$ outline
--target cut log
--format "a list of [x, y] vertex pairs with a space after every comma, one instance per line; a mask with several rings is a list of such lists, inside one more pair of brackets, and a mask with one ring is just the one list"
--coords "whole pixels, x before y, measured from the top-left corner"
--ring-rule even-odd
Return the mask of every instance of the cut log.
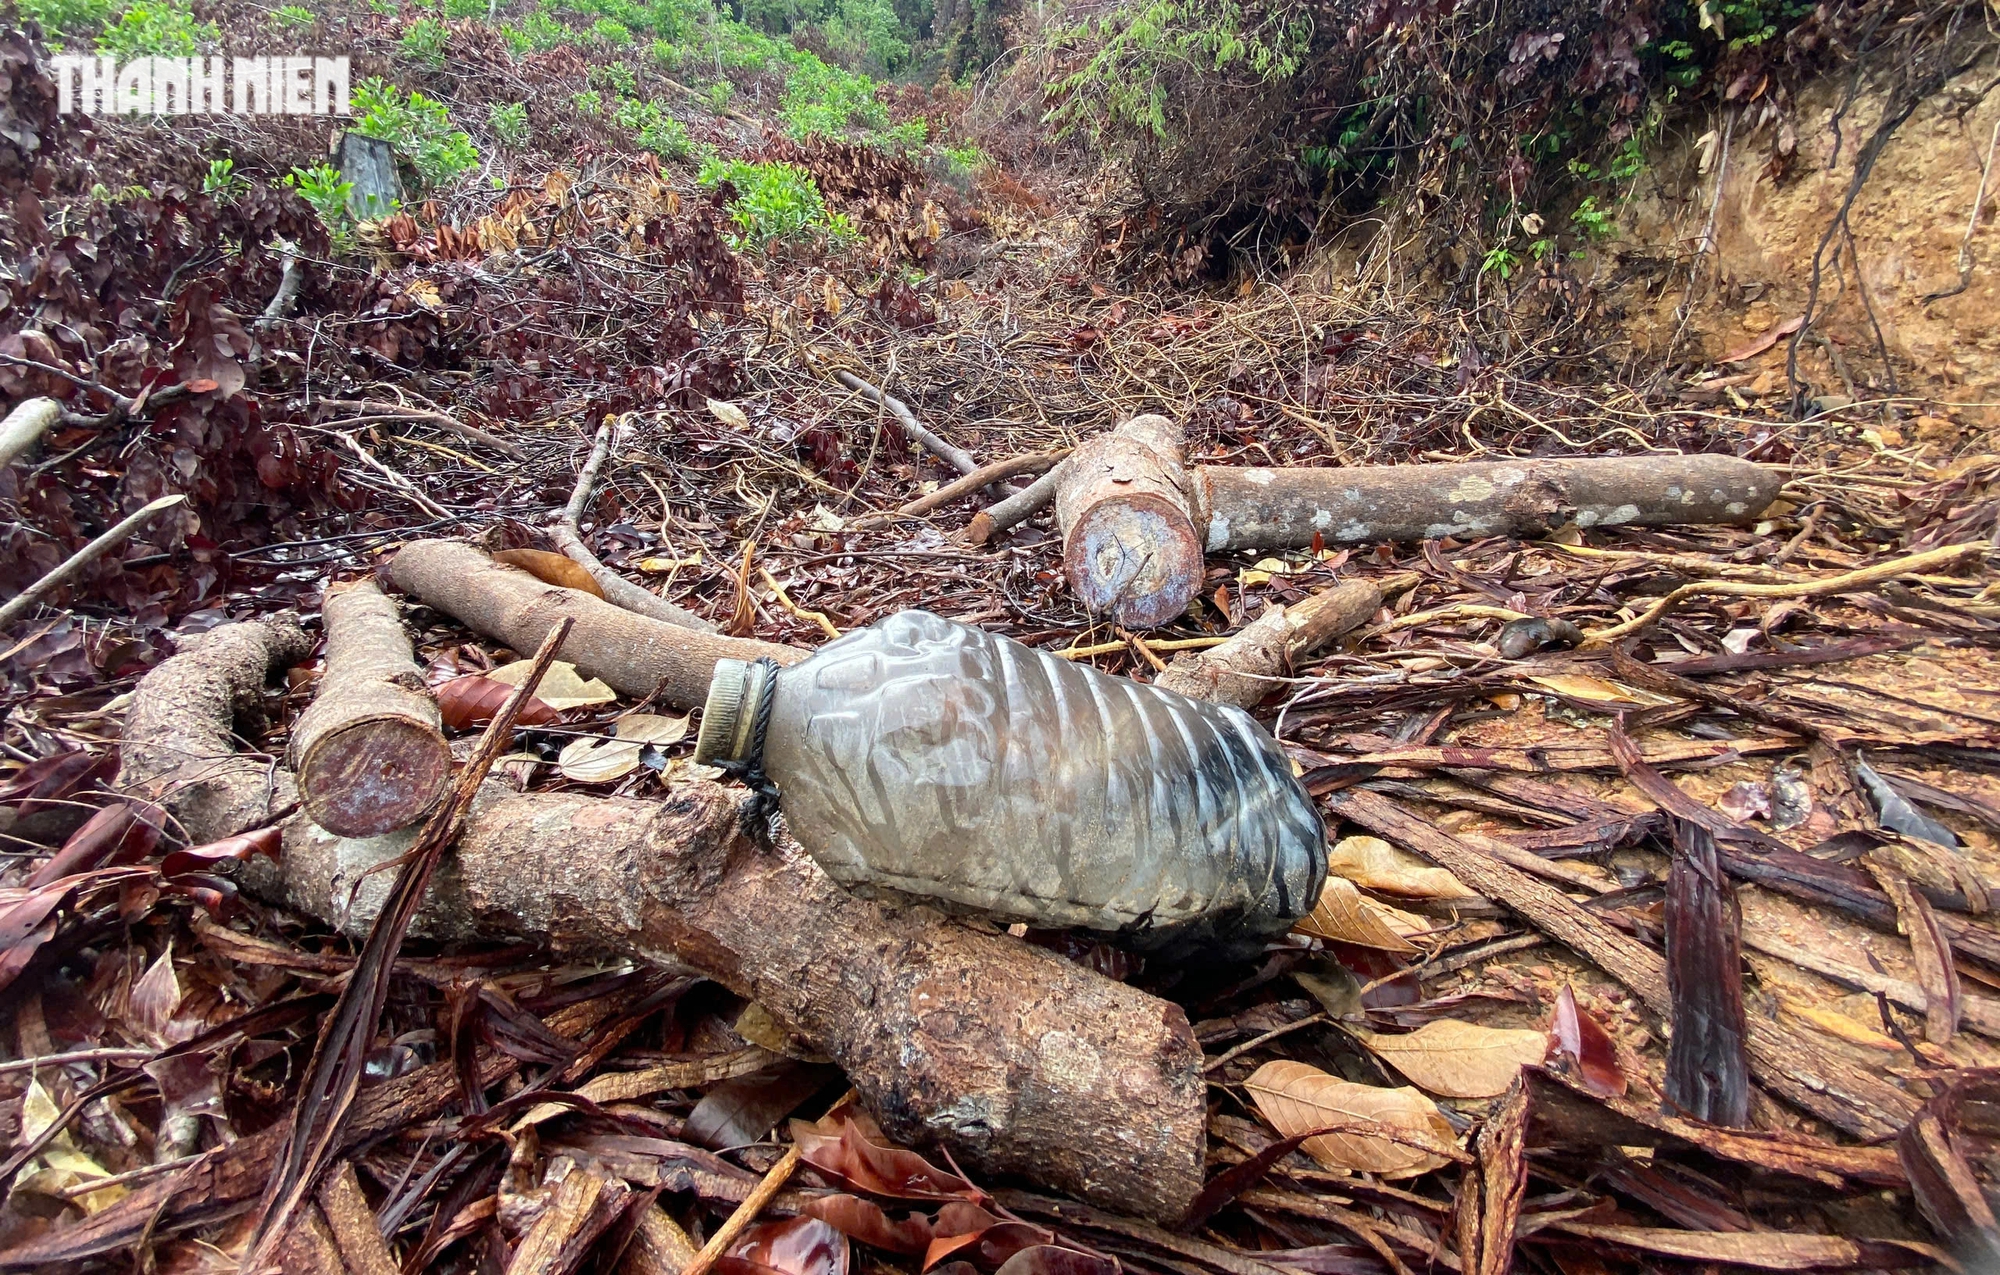
[[404, 546], [386, 568], [386, 578], [396, 587], [449, 614], [477, 632], [519, 651], [532, 651], [565, 615], [576, 623], [563, 648], [564, 658], [625, 695], [647, 696], [659, 691], [665, 702], [684, 709], [703, 706], [716, 660], [726, 658], [753, 661], [766, 656], [790, 665], [810, 652], [788, 646], [701, 632], [635, 614], [576, 590], [546, 584], [527, 572], [497, 563], [475, 548], [453, 541], [419, 540]]
[[1140, 416], [1078, 447], [1068, 461], [1055, 498], [1057, 521], [1063, 538], [1065, 574], [1073, 591], [1091, 614], [1107, 614], [1126, 627], [1155, 627], [1180, 617], [1202, 582], [1204, 563], [1196, 509], [1190, 497], [1182, 428], [1162, 415]]
[[[764, 854], [741, 834], [736, 793], [704, 781], [688, 781], [661, 802], [513, 791], [495, 782], [481, 791], [455, 852], [438, 867], [413, 930], [441, 940], [515, 936], [701, 970], [768, 1009], [839, 1062], [890, 1136], [913, 1143], [940, 1143], [984, 1173], [1020, 1175], [1130, 1213], [1170, 1222], [1184, 1212], [1201, 1187], [1205, 1111], [1200, 1049], [1180, 1008], [1005, 935], [974, 931], [923, 907], [899, 909], [848, 895], [791, 845]], [[158, 793], [194, 840], [213, 840], [270, 820], [270, 792], [290, 787], [276, 767], [217, 754], [238, 703], [254, 702], [268, 671], [304, 657], [308, 645], [295, 627], [239, 623], [214, 630], [198, 651], [163, 664], [137, 690], [125, 734], [128, 783]], [[364, 934], [391, 887], [388, 873], [360, 874], [407, 849], [412, 831], [364, 840], [339, 839], [301, 816], [285, 822], [283, 860], [244, 866], [245, 884], [264, 895]], [[221, 777], [205, 790], [171, 786], [191, 748]]]
[[[1080, 447], [1064, 467], [1056, 501], [1069, 583], [1087, 609], [1135, 628], [1163, 624], [1181, 615], [1203, 580], [1200, 552], [1285, 550], [1322, 544], [1500, 536], [1541, 537], [1570, 522], [1582, 527], [1749, 524], [1769, 505], [1784, 481], [1783, 471], [1726, 456], [1708, 455], [1561, 459], [1351, 468], [1184, 467], [1178, 432], [1161, 417], [1142, 417]], [[972, 529], [975, 544], [996, 525], [991, 520]]]
[[450, 782], [453, 761], [442, 731], [439, 711], [427, 688], [394, 603], [370, 581], [328, 595], [323, 612], [327, 635], [325, 667], [316, 697], [294, 726], [289, 750], [306, 810], [320, 826], [344, 836], [373, 836], [414, 824], [430, 810]]
[[1785, 479], [1783, 471], [1720, 455], [1650, 455], [1639, 457], [1556, 459], [1377, 467], [1271, 469], [1202, 466], [1196, 473], [1201, 505], [1207, 512], [1206, 547], [1211, 551], [1252, 551], [1306, 547], [1318, 534], [1326, 544], [1501, 536], [1539, 537], [1569, 522], [1584, 527], [1750, 523], [1770, 504]]
[[1415, 573], [1406, 573], [1384, 583], [1351, 580], [1287, 607], [1275, 606], [1222, 644], [1205, 650], [1181, 654], [1154, 683], [1188, 697], [1248, 709], [1260, 703], [1274, 688], [1274, 680], [1288, 675], [1294, 661], [1309, 655], [1334, 638], [1367, 622], [1380, 608], [1385, 595], [1404, 591], [1417, 581]]

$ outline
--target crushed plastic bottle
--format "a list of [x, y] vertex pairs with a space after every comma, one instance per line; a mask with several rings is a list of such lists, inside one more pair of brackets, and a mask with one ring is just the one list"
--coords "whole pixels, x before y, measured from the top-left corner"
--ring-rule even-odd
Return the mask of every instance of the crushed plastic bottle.
[[1100, 930], [1139, 950], [1251, 952], [1313, 907], [1326, 877], [1325, 835], [1316, 809], [1272, 735], [1240, 709], [1212, 705], [1056, 658], [1020, 643], [920, 611], [904, 611], [837, 640], [790, 668], [720, 660], [708, 696], [696, 751], [697, 762], [742, 763], [754, 752], [758, 716], [769, 702], [762, 768], [776, 782], [788, 830], [830, 876], [855, 892], [913, 897], [950, 910], [1039, 927]]

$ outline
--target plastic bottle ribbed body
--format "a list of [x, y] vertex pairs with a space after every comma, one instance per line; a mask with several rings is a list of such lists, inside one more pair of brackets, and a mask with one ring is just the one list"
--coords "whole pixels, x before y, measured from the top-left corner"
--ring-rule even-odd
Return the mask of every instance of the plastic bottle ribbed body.
[[1246, 945], [1283, 929], [1315, 903], [1326, 872], [1323, 831], [1316, 809], [1274, 739], [1242, 710], [1214, 706], [1055, 658], [1019, 643], [919, 611], [905, 611], [845, 637], [778, 674], [765, 756], [793, 835], [834, 879], [851, 888], [899, 893], [1030, 925], [1122, 932], [1135, 947]]

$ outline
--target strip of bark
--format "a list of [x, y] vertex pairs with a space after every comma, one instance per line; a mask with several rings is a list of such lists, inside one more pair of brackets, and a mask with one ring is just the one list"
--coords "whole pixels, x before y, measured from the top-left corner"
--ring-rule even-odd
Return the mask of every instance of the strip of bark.
[[1928, 901], [1913, 890], [1907, 878], [1897, 869], [1868, 860], [1866, 865], [1896, 909], [1899, 925], [1908, 939], [1925, 1001], [1925, 1038], [1938, 1046], [1948, 1044], [1956, 1033], [1962, 1012], [1960, 982], [1948, 942], [1940, 931], [1937, 918]]
[[[1028, 944], [954, 924], [928, 908], [893, 909], [844, 892], [792, 845], [766, 855], [741, 836], [735, 794], [713, 783], [689, 781], [662, 803], [513, 791], [488, 783], [471, 808], [456, 852], [442, 861], [410, 928], [439, 941], [515, 936], [701, 970], [768, 1009], [839, 1062], [891, 1137], [914, 1143], [942, 1142], [963, 1161], [991, 1173], [1017, 1173], [1110, 1206], [1171, 1222], [1200, 1190], [1205, 1121], [1200, 1051], [1181, 1009]], [[218, 628], [208, 640], [230, 655], [141, 686], [127, 723], [128, 780], [143, 787], [156, 780], [144, 765], [178, 766], [182, 752], [159, 741], [226, 737], [232, 703], [255, 696], [274, 657], [304, 658], [306, 643], [274, 648], [261, 624]], [[338, 839], [301, 817], [286, 822], [282, 863], [260, 862], [244, 874], [249, 887], [298, 910], [365, 932], [390, 891], [386, 874], [361, 875], [409, 846], [412, 832], [365, 840]], [[204, 789], [199, 806], [177, 800], [194, 791], [184, 785], [164, 798], [196, 839], [211, 840], [268, 821], [267, 768], [225, 770], [227, 794]], [[198, 674], [225, 682], [194, 693]]]
[[373, 836], [414, 824], [432, 808], [450, 783], [453, 764], [437, 707], [425, 683], [395, 603], [368, 581], [328, 594], [322, 610], [327, 635], [325, 665], [315, 700], [294, 724], [289, 750], [307, 812], [322, 826], [342, 836]]
[[1202, 582], [1204, 566], [1198, 514], [1185, 469], [1185, 436], [1180, 426], [1162, 415], [1142, 415], [1080, 445], [1071, 456], [1056, 495], [1056, 517], [1063, 538], [1065, 575], [1073, 592], [1092, 614], [1109, 614], [1117, 623], [1134, 628], [1156, 627], [1181, 616]]
[[634, 614], [590, 595], [544, 583], [525, 571], [499, 564], [477, 549], [454, 541], [420, 540], [404, 546], [386, 568], [386, 577], [396, 587], [449, 614], [477, 632], [519, 651], [533, 650], [560, 619], [571, 618], [576, 624], [565, 646], [565, 657], [587, 675], [599, 678], [624, 695], [643, 697], [658, 691], [666, 702], [685, 709], [703, 706], [716, 661], [725, 657], [753, 661], [766, 656], [791, 665], [810, 653], [793, 647], [700, 632]]
[[1677, 818], [1672, 823], [1673, 854], [1665, 910], [1669, 989], [1673, 1007], [1665, 1086], [1666, 1099], [1698, 1120], [1733, 1127], [1747, 1126], [1751, 1094], [1746, 1055], [1739, 911], [1732, 886], [1721, 866], [1713, 836], [1701, 826]]
[[[1327, 797], [1333, 812], [1448, 869], [1469, 887], [1513, 911], [1540, 930], [1582, 954], [1631, 989], [1653, 1012], [1670, 1019], [1674, 1009], [1664, 961], [1658, 953], [1621, 933], [1554, 888], [1466, 844], [1386, 798], [1362, 789], [1345, 789]], [[1878, 1138], [1893, 1135], [1916, 1109], [1918, 1103], [1900, 1089], [1827, 1053], [1809, 1038], [1760, 1019], [1748, 1023], [1747, 1050], [1751, 1069], [1760, 1082], [1786, 1099], [1859, 1138]]]
[[618, 429], [613, 422], [601, 424], [593, 448], [578, 477], [570, 499], [556, 524], [550, 528], [551, 539], [565, 556], [585, 569], [596, 583], [605, 600], [624, 609], [666, 623], [702, 632], [717, 633], [716, 625], [630, 581], [603, 564], [581, 539], [580, 522]]

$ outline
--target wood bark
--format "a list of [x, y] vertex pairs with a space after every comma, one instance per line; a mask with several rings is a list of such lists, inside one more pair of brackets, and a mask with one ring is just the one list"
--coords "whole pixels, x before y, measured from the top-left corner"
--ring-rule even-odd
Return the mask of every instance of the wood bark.
[[998, 535], [1017, 525], [1054, 501], [1069, 473], [1070, 461], [1066, 459], [1032, 483], [974, 516], [965, 534], [968, 542], [975, 546], [982, 546]]
[[1462, 539], [1489, 535], [1542, 536], [1571, 521], [1584, 528], [1621, 525], [1740, 524], [1754, 521], [1775, 496], [1785, 477], [1781, 470], [1719, 455], [1654, 455], [1639, 457], [1556, 459], [1351, 468], [1287, 468], [1200, 467], [1195, 474], [1202, 507], [1207, 510], [1206, 546], [1209, 551], [1252, 551], [1305, 547], [1318, 535], [1324, 543], [1412, 541], [1452, 536]]
[[[757, 1001], [840, 1063], [889, 1134], [910, 1143], [939, 1143], [988, 1174], [1015, 1173], [1128, 1212], [1173, 1221], [1201, 1188], [1205, 1112], [1200, 1051], [1181, 1009], [1018, 940], [956, 924], [928, 908], [894, 908], [847, 894], [790, 844], [767, 855], [741, 835], [736, 793], [704, 781], [689, 781], [660, 803], [484, 788], [454, 852], [440, 864], [412, 931], [440, 940], [518, 936], [698, 969]], [[244, 623], [214, 630], [195, 653], [170, 660], [142, 682], [127, 720], [127, 783], [157, 792], [195, 840], [211, 840], [270, 821], [284, 773], [219, 749], [239, 704], [254, 702], [268, 671], [303, 658], [309, 646], [295, 627]], [[364, 933], [388, 894], [389, 873], [361, 874], [408, 848], [413, 831], [364, 840], [338, 838], [301, 816], [286, 821], [282, 862], [244, 865], [246, 885], [293, 907]], [[192, 754], [221, 779], [174, 786]]]
[[1381, 608], [1384, 591], [1375, 581], [1352, 581], [1335, 586], [1288, 607], [1275, 606], [1220, 645], [1204, 651], [1183, 653], [1155, 681], [1156, 685], [1193, 698], [1249, 709], [1261, 702], [1274, 688], [1274, 680], [1289, 675], [1293, 662], [1308, 655], [1336, 637], [1365, 623]]
[[61, 404], [53, 398], [37, 397], [21, 401], [0, 423], [0, 469], [6, 468], [17, 457], [30, 449], [61, 417]]
[[322, 609], [327, 636], [324, 672], [314, 701], [295, 723], [289, 750], [306, 810], [321, 826], [342, 836], [373, 836], [414, 824], [430, 810], [450, 782], [453, 758], [442, 733], [440, 713], [427, 688], [395, 603], [369, 581], [329, 594]]
[[1166, 417], [1144, 414], [1077, 447], [1067, 464], [1055, 498], [1057, 521], [1063, 538], [1065, 578], [1091, 614], [1107, 614], [1126, 627], [1157, 627], [1181, 616], [1202, 582], [1204, 563], [1197, 508], [1190, 495], [1182, 429]]
[[716, 660], [724, 658], [755, 660], [767, 656], [789, 665], [810, 653], [794, 647], [700, 632], [635, 614], [579, 591], [546, 584], [525, 571], [499, 564], [475, 548], [453, 541], [419, 540], [404, 546], [386, 568], [386, 578], [396, 587], [449, 614], [477, 632], [519, 651], [532, 651], [562, 617], [572, 617], [576, 624], [564, 645], [563, 658], [627, 696], [648, 696], [658, 690], [665, 701], [683, 709], [703, 706]]

